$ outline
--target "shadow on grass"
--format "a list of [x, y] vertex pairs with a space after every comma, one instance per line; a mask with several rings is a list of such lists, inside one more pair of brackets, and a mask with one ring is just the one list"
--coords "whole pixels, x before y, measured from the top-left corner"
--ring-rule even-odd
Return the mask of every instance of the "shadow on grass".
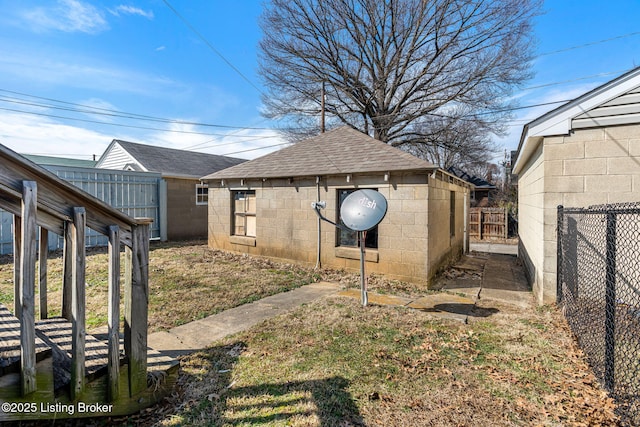
[[[268, 423], [306, 425], [333, 426], [337, 425], [360, 426], [365, 425], [361, 415], [352, 397], [348, 391], [349, 380], [338, 376], [321, 379], [290, 381], [260, 382], [260, 378], [264, 378], [264, 372], [257, 372], [256, 385], [235, 386], [234, 378], [239, 375], [233, 371], [241, 354], [246, 351], [246, 344], [241, 341], [227, 345], [209, 348], [183, 359], [185, 366], [179, 382], [186, 386], [182, 401], [190, 401], [190, 405], [182, 410], [180, 416], [187, 423], [207, 420], [207, 425], [259, 425]], [[197, 372], [207, 372], [204, 376], [196, 374], [192, 375], [187, 373], [191, 368]], [[252, 380], [244, 378], [243, 383]], [[243, 377], [249, 375], [243, 372]]]

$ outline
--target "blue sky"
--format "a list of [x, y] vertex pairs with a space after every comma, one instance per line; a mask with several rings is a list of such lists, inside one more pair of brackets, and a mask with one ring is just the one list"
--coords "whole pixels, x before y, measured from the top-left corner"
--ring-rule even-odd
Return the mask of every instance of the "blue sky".
[[[257, 22], [263, 5], [261, 0], [215, 1], [168, 0], [182, 19], [162, 0], [103, 1], [83, 0], [0, 0], [0, 108], [0, 143], [22, 153], [47, 154], [83, 158], [100, 155], [113, 138], [170, 147], [253, 158], [278, 148], [284, 142], [272, 129], [275, 125], [260, 116], [260, 81], [257, 75], [256, 47], [261, 35]], [[533, 64], [535, 75], [516, 96], [524, 106], [572, 99], [640, 64], [640, 1], [634, 0], [550, 0], [545, 2], [545, 14], [536, 20], [537, 57]], [[553, 108], [557, 105], [518, 110], [505, 138], [494, 138], [500, 152], [517, 148], [523, 124]], [[101, 115], [80, 106], [103, 109]], [[134, 120], [131, 115], [146, 116], [147, 120]]]

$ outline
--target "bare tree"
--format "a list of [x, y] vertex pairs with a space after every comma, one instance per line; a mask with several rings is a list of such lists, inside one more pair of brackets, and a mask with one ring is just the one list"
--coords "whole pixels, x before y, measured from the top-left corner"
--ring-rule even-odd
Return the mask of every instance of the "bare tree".
[[[529, 63], [533, 50], [531, 20], [539, 11], [542, 0], [271, 0], [263, 12], [261, 23], [264, 35], [260, 45], [260, 73], [269, 89], [263, 99], [266, 117], [284, 119], [290, 131], [303, 135], [318, 132], [322, 83], [326, 87], [325, 108], [328, 125], [347, 124], [389, 144], [412, 148], [426, 157], [430, 149], [438, 162], [443, 150], [454, 150], [467, 143], [487, 148], [488, 134], [504, 132], [503, 124], [511, 105], [510, 96], [514, 88], [529, 77]], [[446, 156], [465, 155], [463, 150]]]

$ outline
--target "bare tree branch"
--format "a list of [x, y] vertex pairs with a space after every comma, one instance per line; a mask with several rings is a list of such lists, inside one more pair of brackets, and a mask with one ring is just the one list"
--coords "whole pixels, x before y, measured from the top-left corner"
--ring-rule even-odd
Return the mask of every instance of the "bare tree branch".
[[263, 99], [265, 116], [285, 119], [293, 136], [305, 136], [319, 131], [320, 85], [326, 83], [325, 109], [329, 125], [347, 124], [376, 138], [420, 155], [442, 166], [465, 157], [481, 158], [481, 151], [491, 150], [489, 135], [501, 133], [513, 102], [510, 98], [515, 87], [530, 77], [529, 68], [533, 48], [531, 22], [540, 10], [542, 0], [271, 0], [264, 10], [261, 21], [264, 36], [260, 43], [260, 72], [269, 91]]

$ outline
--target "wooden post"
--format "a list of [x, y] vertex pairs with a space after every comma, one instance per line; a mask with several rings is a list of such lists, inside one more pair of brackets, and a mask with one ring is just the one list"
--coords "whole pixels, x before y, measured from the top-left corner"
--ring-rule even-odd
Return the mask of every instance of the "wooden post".
[[85, 377], [85, 261], [85, 236], [86, 214], [84, 207], [73, 207], [72, 242], [72, 252], [75, 258], [73, 263], [72, 272], [72, 336], [71, 382], [70, 386], [71, 400], [77, 400], [84, 389]]
[[69, 221], [65, 221], [64, 226], [63, 264], [62, 301], [62, 317], [71, 322], [72, 320], [72, 289], [73, 285], [72, 274], [74, 259], [72, 244], [73, 239], [72, 236], [72, 225]]
[[14, 229], [13, 242], [13, 246], [14, 268], [13, 272], [14, 276], [14, 316], [21, 319], [20, 291], [21, 287], [21, 263], [22, 241], [22, 219], [20, 216], [14, 215], [13, 222]]
[[108, 305], [108, 376], [107, 399], [111, 402], [116, 400], [119, 394], [119, 328], [120, 306], [120, 246], [119, 227], [114, 225], [109, 227], [109, 239], [108, 248], [109, 264], [108, 283], [109, 281], [108, 296], [109, 300]]
[[149, 230], [149, 223], [135, 225], [132, 229], [132, 247], [126, 249], [125, 276], [125, 350], [128, 357], [129, 371], [129, 386], [131, 397], [147, 389], [147, 359], [148, 283]]
[[503, 235], [504, 239], [507, 239], [508, 237], [508, 213], [507, 208], [504, 208], [503, 210], [504, 226], [503, 231]]
[[47, 296], [47, 267], [48, 245], [48, 230], [40, 226], [39, 255], [39, 295], [40, 319], [48, 319]]
[[20, 258], [21, 262], [20, 277], [20, 298], [21, 314], [20, 318], [21, 356], [21, 394], [25, 396], [37, 390], [36, 376], [35, 327], [35, 281], [36, 241], [37, 185], [34, 181], [23, 181], [23, 191], [21, 213], [22, 218], [21, 237], [21, 251]]

